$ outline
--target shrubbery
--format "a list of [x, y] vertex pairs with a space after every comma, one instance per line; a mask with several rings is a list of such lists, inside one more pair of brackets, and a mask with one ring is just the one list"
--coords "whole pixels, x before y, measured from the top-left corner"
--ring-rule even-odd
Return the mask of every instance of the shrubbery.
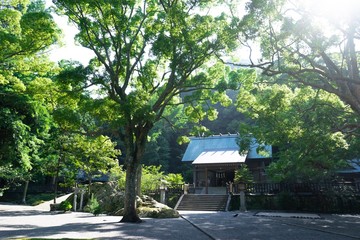
[[[144, 194], [151, 192], [153, 193], [158, 191], [161, 183], [162, 182], [169, 188], [174, 185], [184, 184], [183, 178], [181, 174], [176, 174], [172, 173], [166, 174], [161, 170], [161, 166], [143, 166], [142, 172], [141, 185], [141, 192]], [[125, 184], [126, 172], [122, 169], [122, 165], [111, 169], [111, 175], [110, 180], [118, 182], [118, 189], [125, 189]]]
[[95, 215], [96, 216], [98, 216], [101, 212], [101, 207], [98, 201], [97, 202], [97, 198], [92, 195], [85, 209], [85, 211], [89, 212]]
[[66, 201], [62, 201], [59, 206], [59, 210], [66, 211], [64, 212], [69, 211], [72, 209], [72, 205], [69, 201], [65, 200]]
[[[282, 192], [276, 195], [246, 195], [246, 204], [247, 210], [275, 210], [298, 211], [310, 212], [327, 213], [360, 213], [360, 196], [352, 194], [342, 194], [331, 192], [326, 192], [322, 194], [312, 195], [293, 194], [288, 192]], [[229, 208], [230, 211], [238, 210], [240, 202], [238, 195], [234, 195], [231, 200]]]

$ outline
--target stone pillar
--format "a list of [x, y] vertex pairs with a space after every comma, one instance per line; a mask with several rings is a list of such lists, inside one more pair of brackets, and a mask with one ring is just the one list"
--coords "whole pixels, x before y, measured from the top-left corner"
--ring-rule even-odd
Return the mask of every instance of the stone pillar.
[[188, 194], [189, 188], [189, 184], [184, 184], [183, 186], [184, 194]]
[[77, 196], [79, 189], [77, 188], [76, 187], [74, 192], [73, 207], [73, 211], [76, 212], [77, 210]]
[[165, 204], [165, 197], [166, 199], [165, 189], [161, 189], [160, 192], [160, 202], [164, 204]]
[[165, 203], [166, 201], [166, 190], [167, 190], [166, 186], [162, 183], [160, 185], [160, 202], [164, 204], [167, 204]]
[[81, 192], [80, 201], [80, 207], [79, 208], [81, 212], [83, 209], [83, 203], [85, 191], [84, 189], [81, 189], [80, 194]]
[[240, 192], [240, 209], [238, 210], [242, 211], [246, 211], [246, 202], [245, 193], [242, 189]]

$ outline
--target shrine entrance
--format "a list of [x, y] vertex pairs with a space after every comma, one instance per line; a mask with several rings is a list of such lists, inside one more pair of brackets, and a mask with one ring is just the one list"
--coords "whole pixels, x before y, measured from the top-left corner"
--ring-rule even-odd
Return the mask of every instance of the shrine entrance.
[[202, 187], [207, 189], [205, 191], [206, 195], [209, 191], [208, 190], [209, 187], [221, 187], [225, 188], [227, 183], [234, 181], [235, 170], [239, 168], [240, 163], [236, 164], [208, 164], [194, 165], [194, 181], [195, 187], [201, 188]]

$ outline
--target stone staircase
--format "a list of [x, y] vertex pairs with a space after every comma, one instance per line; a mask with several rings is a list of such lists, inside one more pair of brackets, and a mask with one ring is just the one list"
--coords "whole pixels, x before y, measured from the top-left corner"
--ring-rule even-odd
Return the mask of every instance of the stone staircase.
[[226, 211], [226, 208], [228, 200], [228, 195], [208, 194], [185, 194], [180, 198], [178, 203], [175, 208], [177, 210], [182, 211], [180, 210], [187, 211]]

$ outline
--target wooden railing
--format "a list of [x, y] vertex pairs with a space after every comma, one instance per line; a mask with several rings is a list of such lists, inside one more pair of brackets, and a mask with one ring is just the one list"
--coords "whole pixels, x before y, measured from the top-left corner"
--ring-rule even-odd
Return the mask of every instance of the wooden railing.
[[183, 191], [184, 185], [182, 184], [172, 184], [172, 185], [167, 187], [167, 192], [172, 193], [183, 193], [184, 189]]
[[[184, 185], [182, 184], [173, 184], [169, 186], [164, 186], [167, 193], [183, 193], [184, 189], [183, 191]], [[162, 188], [161, 184], [159, 184], [155, 186], [154, 189], [142, 192], [142, 194], [149, 195], [159, 194], [160, 192], [161, 186]]]
[[[248, 194], [276, 194], [282, 192], [286, 192], [304, 194], [318, 194], [326, 192], [331, 191], [339, 193], [351, 193], [360, 194], [360, 183], [349, 183], [344, 183], [251, 183], [245, 185], [245, 192]], [[232, 187], [232, 193], [236, 194], [240, 193], [239, 185], [235, 183]]]

